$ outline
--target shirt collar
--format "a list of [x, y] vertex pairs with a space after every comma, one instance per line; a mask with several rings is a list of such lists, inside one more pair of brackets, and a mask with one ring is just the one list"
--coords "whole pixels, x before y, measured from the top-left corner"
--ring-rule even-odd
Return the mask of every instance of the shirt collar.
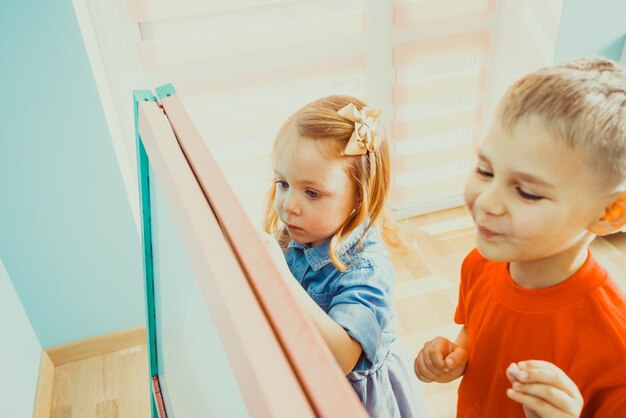
[[[330, 237], [318, 246], [312, 247], [308, 244], [304, 244], [293, 240], [289, 242], [288, 247], [291, 248], [297, 248], [302, 250], [309, 264], [314, 271], [317, 271], [332, 261], [330, 254], [330, 242], [332, 237]], [[369, 224], [369, 221], [364, 221], [359, 225], [340, 243], [335, 252], [338, 257], [342, 257], [348, 250], [355, 246], [362, 236]]]

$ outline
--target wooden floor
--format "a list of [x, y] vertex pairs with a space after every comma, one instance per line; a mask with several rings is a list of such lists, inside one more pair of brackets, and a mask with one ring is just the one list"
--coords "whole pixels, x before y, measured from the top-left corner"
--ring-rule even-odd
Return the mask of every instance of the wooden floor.
[[148, 365], [146, 345], [141, 345], [86, 359], [55, 366], [51, 410], [50, 418], [150, 418]]
[[[413, 357], [425, 341], [439, 335], [455, 338], [458, 328], [452, 320], [458, 297], [459, 268], [462, 260], [474, 246], [474, 230], [471, 219], [464, 208], [459, 208], [414, 218], [404, 223], [405, 228], [421, 233], [417, 246], [407, 254], [393, 256], [397, 272], [397, 281], [395, 301], [398, 311], [398, 328], [401, 342]], [[138, 346], [108, 354], [58, 366], [55, 370], [51, 418], [149, 418], [149, 400], [146, 346]], [[611, 237], [598, 239], [591, 245], [594, 255], [626, 290], [626, 234], [617, 234]], [[432, 412], [431, 418], [451, 418], [455, 416], [458, 381], [447, 385], [435, 384], [426, 385], [427, 403]]]

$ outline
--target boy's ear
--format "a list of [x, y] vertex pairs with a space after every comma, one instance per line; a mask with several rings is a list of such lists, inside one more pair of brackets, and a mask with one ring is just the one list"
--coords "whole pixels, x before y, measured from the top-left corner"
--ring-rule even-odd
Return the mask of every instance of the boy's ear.
[[626, 225], [626, 192], [619, 195], [615, 201], [605, 208], [605, 213], [588, 228], [589, 231], [599, 236], [606, 235], [616, 232]]

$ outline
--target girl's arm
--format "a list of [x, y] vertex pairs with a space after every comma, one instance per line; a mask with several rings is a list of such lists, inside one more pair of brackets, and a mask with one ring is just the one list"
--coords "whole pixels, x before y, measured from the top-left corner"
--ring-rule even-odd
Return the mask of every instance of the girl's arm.
[[282, 268], [285, 280], [299, 305], [305, 313], [314, 323], [331, 351], [344, 374], [348, 374], [355, 366], [362, 352], [362, 347], [358, 342], [350, 337], [343, 327], [339, 325], [322, 310], [300, 285], [287, 269], [287, 273]]
[[265, 233], [259, 233], [260, 236], [276, 265], [279, 269], [292, 294], [301, 308], [305, 313], [313, 322], [331, 351], [344, 374], [348, 374], [355, 366], [362, 352], [362, 347], [358, 342], [350, 337], [343, 327], [339, 325], [323, 311], [307, 293], [293, 276], [287, 265], [281, 248], [273, 237]]

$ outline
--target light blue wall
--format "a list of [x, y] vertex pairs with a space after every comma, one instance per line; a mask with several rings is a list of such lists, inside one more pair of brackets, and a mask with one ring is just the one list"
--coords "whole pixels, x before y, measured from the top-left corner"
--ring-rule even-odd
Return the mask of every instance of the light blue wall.
[[37, 381], [41, 347], [4, 267], [2, 260], [0, 259], [0, 370], [2, 374], [0, 381], [0, 402], [3, 417], [28, 417], [32, 416]]
[[582, 56], [591, 54], [600, 55], [614, 60], [619, 61], [626, 36], [626, 0], [563, 0], [563, 10], [555, 54], [555, 62], [561, 62]]
[[71, 0], [0, 0], [0, 255], [42, 346], [45, 347], [144, 324], [144, 306], [139, 239], [74, 11]]

